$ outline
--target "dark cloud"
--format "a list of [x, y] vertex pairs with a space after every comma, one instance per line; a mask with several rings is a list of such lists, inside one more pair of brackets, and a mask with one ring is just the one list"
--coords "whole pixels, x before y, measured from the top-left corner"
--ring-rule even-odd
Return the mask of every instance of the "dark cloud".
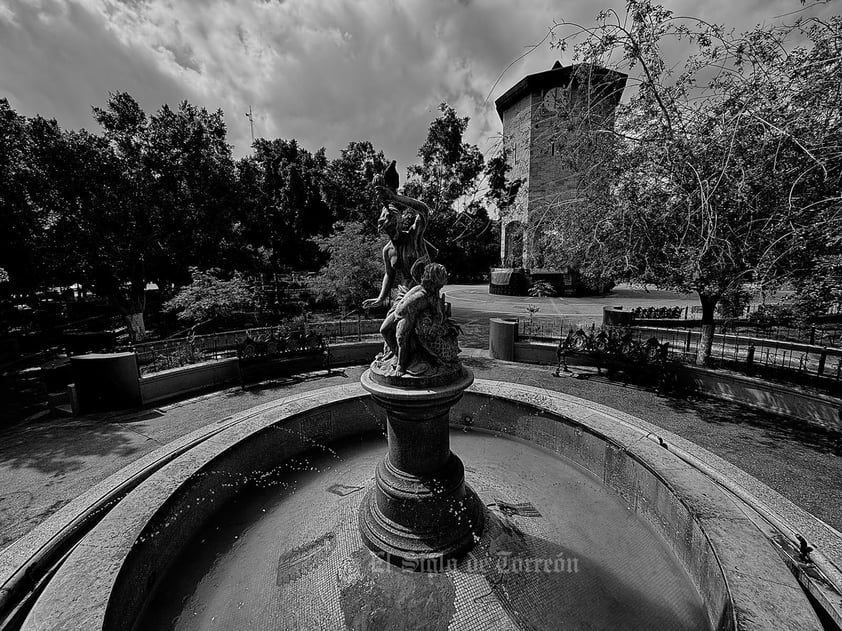
[[65, 5], [55, 2], [32, 4], [22, 2], [14, 6], [14, 23], [0, 19], [0, 95], [7, 96], [19, 113], [56, 118], [64, 127], [96, 129], [96, 124], [91, 117], [91, 106], [104, 104], [110, 91], [129, 91], [147, 110], [155, 109], [163, 103], [193, 98], [193, 94], [175, 78], [164, 73], [147, 51], [126, 47], [106, 28], [101, 17], [73, 3]]
[[[9, 7], [0, 4], [0, 90], [22, 114], [56, 117], [64, 127], [91, 127], [90, 106], [104, 103], [109, 91], [128, 90], [149, 111], [185, 99], [210, 109], [223, 108], [236, 155], [247, 154], [250, 141], [246, 112], [251, 104], [258, 136], [295, 138], [312, 150], [324, 145], [333, 156], [351, 140], [369, 139], [405, 166], [414, 160], [439, 103], [445, 100], [472, 119], [467, 138], [485, 150], [501, 129], [492, 101], [524, 75], [549, 68], [560, 55], [545, 43], [508, 68], [511, 63], [543, 39], [555, 18], [590, 24], [598, 8], [587, 3], [546, 0], [485, 0], [481, 2], [412, 0], [236, 1], [201, 0], [13, 0]], [[744, 28], [801, 7], [797, 0], [731, 2], [727, 0], [682, 0], [668, 3], [677, 14], [692, 14]], [[622, 0], [604, 3], [622, 10]]]

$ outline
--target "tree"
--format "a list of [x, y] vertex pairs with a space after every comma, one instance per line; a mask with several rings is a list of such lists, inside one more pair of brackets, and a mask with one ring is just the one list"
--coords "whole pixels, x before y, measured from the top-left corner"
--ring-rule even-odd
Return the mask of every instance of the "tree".
[[379, 201], [372, 183], [375, 175], [383, 173], [388, 164], [382, 151], [376, 151], [370, 141], [351, 141], [341, 152], [340, 157], [331, 161], [326, 170], [323, 187], [326, 202], [334, 222], [361, 222], [372, 235], [376, 232], [376, 224], [379, 213]]
[[[487, 186], [486, 199], [493, 203], [498, 212], [498, 218], [503, 218], [514, 203], [523, 181], [519, 178], [510, 181], [508, 173], [511, 169], [507, 153], [500, 142], [501, 150], [486, 163], [485, 174]], [[489, 239], [493, 237], [496, 243], [489, 243], [485, 246], [489, 266], [499, 263], [507, 267], [515, 262], [511, 261], [503, 261], [499, 251], [500, 231], [503, 220], [499, 219], [494, 223], [492, 234]], [[522, 263], [518, 262], [517, 267]]]
[[323, 262], [316, 240], [330, 231], [332, 224], [330, 210], [322, 194], [324, 175], [328, 165], [324, 148], [313, 154], [298, 145], [297, 141], [257, 139], [254, 144], [255, 154], [240, 165], [240, 174], [248, 173], [250, 188], [242, 192], [253, 213], [244, 219], [248, 222], [244, 227], [249, 242], [266, 248], [273, 266], [297, 269], [314, 269]]
[[110, 299], [126, 318], [132, 339], [139, 340], [146, 336], [144, 317], [146, 284], [152, 280], [161, 287], [186, 281], [190, 265], [209, 265], [216, 256], [221, 238], [230, 228], [234, 171], [222, 111], [211, 113], [183, 101], [175, 111], [165, 105], [149, 119], [129, 93], [110, 94], [106, 109], [94, 108], [94, 116], [103, 127], [107, 145], [99, 152], [99, 166], [108, 177], [89, 176], [100, 185], [101, 198], [98, 204], [79, 204], [74, 215], [80, 230], [80, 253], [84, 268], [97, 293]]
[[96, 207], [108, 194], [108, 187], [113, 178], [113, 165], [107, 157], [108, 147], [105, 141], [86, 132], [63, 131], [54, 120], [47, 120], [39, 116], [29, 119], [17, 116], [4, 100], [0, 105], [3, 142], [0, 148], [0, 167], [4, 184], [0, 197], [0, 208], [4, 221], [2, 256], [10, 271], [11, 279], [16, 290], [30, 292], [58, 285], [66, 286], [80, 280], [85, 270], [79, 256], [80, 240], [79, 209]]
[[486, 164], [485, 172], [488, 189], [485, 196], [502, 212], [513, 204], [516, 196], [522, 184], [522, 179], [510, 180], [507, 174], [511, 169], [506, 152], [502, 150], [499, 154], [488, 160]]
[[[226, 128], [222, 111], [210, 112], [184, 101], [175, 110], [164, 104], [151, 118], [145, 131], [143, 165], [150, 178], [147, 182], [159, 213], [156, 218], [160, 223], [156, 228], [159, 247], [153, 251], [154, 259], [148, 260], [156, 280], [179, 282], [187, 279], [187, 264], [203, 268], [218, 267], [221, 241], [227, 237], [235, 220], [236, 199], [234, 195], [236, 174], [230, 147], [226, 141]], [[172, 265], [172, 253], [177, 253], [180, 260], [176, 266]]]
[[229, 279], [223, 279], [221, 270], [215, 269], [203, 271], [191, 266], [190, 271], [192, 282], [184, 287], [172, 298], [165, 303], [163, 307], [166, 312], [177, 312], [177, 319], [197, 324], [216, 319], [229, 317], [235, 309], [250, 306], [256, 301], [254, 291], [239, 272], [235, 272]]
[[456, 200], [472, 192], [476, 186], [476, 181], [483, 168], [484, 158], [476, 146], [463, 142], [463, 136], [469, 121], [469, 117], [459, 118], [455, 110], [445, 103], [441, 103], [439, 109], [441, 113], [430, 125], [425, 143], [420, 147], [418, 155], [421, 159], [421, 164], [408, 167], [409, 181], [406, 186], [406, 194], [421, 200], [429, 206], [433, 215], [453, 211], [453, 205]]
[[435, 259], [446, 267], [452, 280], [470, 279], [476, 276], [479, 269], [484, 273], [496, 260], [498, 244], [494, 228], [486, 212], [476, 201], [468, 202], [465, 211], [457, 213], [453, 206], [460, 198], [466, 200], [476, 192], [479, 175], [483, 172], [484, 158], [476, 146], [463, 142], [463, 136], [469, 121], [468, 117], [460, 118], [452, 107], [442, 102], [439, 108], [440, 114], [430, 125], [427, 138], [418, 153], [422, 164], [409, 166], [409, 180], [404, 188], [405, 194], [425, 202], [431, 209], [430, 219], [426, 230], [427, 238], [438, 251]]
[[43, 233], [49, 223], [49, 216], [46, 210], [35, 203], [33, 195], [40, 185], [39, 168], [33, 161], [33, 144], [30, 134], [30, 125], [26, 118], [17, 114], [5, 98], [0, 100], [0, 197], [0, 219], [3, 229], [0, 233], [0, 265], [8, 271], [10, 285], [19, 292], [34, 292], [41, 284], [44, 275], [41, 271], [40, 253]]
[[328, 263], [322, 269], [312, 285], [319, 300], [330, 300], [341, 306], [344, 310], [349, 311], [360, 307], [364, 299], [377, 295], [383, 274], [382, 263], [382, 242], [368, 231], [362, 223], [353, 222], [344, 224], [337, 224], [332, 234], [319, 240], [319, 246], [328, 257]]
[[474, 201], [461, 212], [439, 213], [437, 221], [431, 221], [427, 231], [428, 238], [437, 249], [436, 261], [445, 265], [449, 275], [449, 283], [484, 281], [490, 268], [495, 265], [499, 259], [499, 223], [490, 219], [484, 206]]
[[[567, 230], [554, 255], [576, 258], [591, 277], [625, 278], [666, 288], [698, 293], [703, 311], [703, 337], [697, 362], [708, 363], [712, 341], [714, 310], [721, 297], [739, 290], [748, 281], [770, 288], [799, 275], [811, 276], [818, 255], [832, 252], [834, 235], [840, 234], [840, 145], [842, 62], [842, 18], [798, 20], [794, 25], [769, 25], [738, 36], [698, 19], [681, 19], [647, 0], [629, 0], [625, 17], [608, 10], [599, 14], [596, 26], [556, 37], [560, 47], [575, 41], [574, 56], [584, 67], [607, 66], [635, 75], [638, 89], [618, 111], [614, 128], [595, 131], [611, 135], [610, 151], [601, 151], [600, 166], [580, 192], [579, 221], [565, 224]], [[674, 76], [660, 51], [674, 38], [693, 48], [681, 72]], [[793, 46], [791, 39], [803, 40], [805, 45]], [[579, 136], [580, 145], [594, 136]], [[570, 24], [556, 24], [557, 33]]]

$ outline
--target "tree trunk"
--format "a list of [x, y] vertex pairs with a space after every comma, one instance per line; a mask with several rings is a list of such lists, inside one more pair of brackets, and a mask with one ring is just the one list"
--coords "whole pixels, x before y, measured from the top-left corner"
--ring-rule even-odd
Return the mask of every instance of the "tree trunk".
[[702, 317], [701, 336], [697, 350], [696, 365], [705, 366], [709, 364], [710, 360], [715, 329], [714, 317], [715, 309], [719, 296], [711, 296], [699, 294], [702, 310]]
[[119, 289], [116, 281], [111, 283], [111, 290], [108, 295], [111, 301], [120, 311], [127, 326], [130, 338], [132, 343], [143, 341], [147, 335], [144, 317], [146, 303], [145, 296], [145, 281], [141, 278], [136, 278], [131, 281], [128, 299]]
[[131, 341], [136, 342], [142, 341], [147, 335], [145, 326], [144, 315], [142, 311], [133, 313], [129, 312], [124, 315], [124, 318], [127, 324]]
[[133, 343], [143, 341], [147, 336], [145, 325], [144, 314], [146, 303], [145, 288], [147, 282], [141, 277], [132, 279], [130, 290], [130, 294], [126, 316], [125, 316], [129, 329], [130, 336]]

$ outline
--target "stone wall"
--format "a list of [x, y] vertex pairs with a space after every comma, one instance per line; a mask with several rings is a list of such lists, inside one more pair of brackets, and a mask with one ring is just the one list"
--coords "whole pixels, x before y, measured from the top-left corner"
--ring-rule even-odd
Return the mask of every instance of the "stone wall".
[[579, 129], [599, 125], [611, 126], [613, 114], [625, 84], [625, 77], [608, 71], [595, 69], [592, 77], [584, 79], [580, 87], [573, 78], [574, 69], [557, 66], [550, 72], [529, 76], [512, 89], [516, 94], [526, 86], [526, 91], [520, 99], [510, 103], [506, 101], [501, 114], [505, 150], [512, 169], [508, 175], [510, 180], [521, 179], [523, 183], [512, 207], [505, 212], [501, 222], [501, 258], [505, 264], [517, 267], [519, 263], [506, 260], [512, 252], [506, 237], [506, 225], [518, 220], [525, 226], [522, 265], [526, 268], [546, 266], [540, 253], [542, 237], [547, 237], [549, 228], [557, 223], [554, 216], [564, 203], [577, 197], [580, 173], [588, 168], [589, 154], [586, 150], [577, 156], [571, 156], [565, 139]]
[[[525, 225], [527, 220], [528, 197], [530, 184], [529, 175], [531, 135], [531, 118], [532, 96], [528, 93], [503, 113], [503, 137], [504, 149], [508, 158], [511, 169], [507, 175], [510, 181], [521, 179], [522, 183], [514, 202], [501, 218], [501, 260], [505, 262], [507, 256], [506, 245], [507, 226], [515, 220]], [[525, 264], [526, 250], [521, 262], [513, 262], [515, 267]]]

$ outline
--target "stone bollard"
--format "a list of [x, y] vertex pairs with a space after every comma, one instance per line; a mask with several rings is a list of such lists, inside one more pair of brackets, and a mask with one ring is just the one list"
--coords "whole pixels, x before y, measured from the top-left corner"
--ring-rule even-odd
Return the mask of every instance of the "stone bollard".
[[490, 318], [489, 341], [489, 356], [494, 359], [500, 359], [506, 361], [514, 361], [514, 344], [517, 339], [518, 321], [516, 318]]

